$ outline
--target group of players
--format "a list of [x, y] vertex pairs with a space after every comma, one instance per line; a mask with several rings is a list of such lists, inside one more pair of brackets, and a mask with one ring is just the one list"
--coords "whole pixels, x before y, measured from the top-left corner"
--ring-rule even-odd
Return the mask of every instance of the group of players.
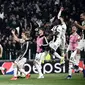
[[[49, 52], [47, 51], [51, 51], [49, 53], [53, 56], [54, 56], [60, 59], [60, 63], [62, 66], [65, 62], [65, 57], [69, 50], [71, 51], [71, 55], [69, 59], [69, 73], [67, 77], [67, 79], [73, 78], [72, 77], [72, 70], [73, 68], [78, 69], [79, 69], [78, 66], [80, 58], [80, 51], [84, 49], [85, 49], [85, 44], [84, 46], [85, 40], [85, 13], [81, 13], [80, 17], [81, 19], [82, 21], [83, 19], [82, 25], [78, 24], [78, 22], [76, 21], [74, 21], [74, 25], [72, 27], [72, 34], [70, 36], [69, 44], [67, 49], [65, 53], [65, 51], [66, 47], [65, 49], [66, 41], [66, 31], [67, 27], [63, 17], [62, 18], [61, 14], [63, 10], [63, 8], [62, 6], [59, 12], [57, 17], [60, 22], [61, 23], [57, 23], [57, 25], [53, 26], [51, 30], [50, 28], [52, 34], [52, 38], [49, 42], [48, 40], [48, 36], [45, 36], [45, 29], [43, 28], [39, 28], [39, 34], [36, 39], [36, 47], [37, 45], [36, 53], [34, 61], [34, 64], [36, 68], [37, 69], [39, 74], [38, 79], [44, 78], [44, 76], [41, 70], [41, 63], [44, 59], [46, 55]], [[10, 79], [13, 80], [17, 80], [18, 78], [18, 71], [22, 73], [26, 76], [26, 79], [30, 78], [30, 74], [25, 71], [24, 68], [24, 64], [25, 64], [27, 60], [26, 57], [29, 47], [30, 40], [29, 37], [28, 33], [25, 31], [22, 32], [22, 39], [19, 39], [15, 33], [14, 29], [13, 31], [12, 29], [12, 33], [14, 40], [22, 44], [22, 47], [20, 51], [20, 55], [18, 57], [14, 62], [14, 74], [13, 78]], [[82, 30], [82, 36], [79, 36], [77, 33], [77, 28], [83, 29]], [[59, 47], [61, 51], [61, 56], [57, 51], [57, 50]], [[83, 74], [85, 78], [85, 69], [83, 69]], [[1, 69], [5, 70], [4, 69], [0, 67], [0, 69]], [[85, 65], [85, 62], [84, 63]]]

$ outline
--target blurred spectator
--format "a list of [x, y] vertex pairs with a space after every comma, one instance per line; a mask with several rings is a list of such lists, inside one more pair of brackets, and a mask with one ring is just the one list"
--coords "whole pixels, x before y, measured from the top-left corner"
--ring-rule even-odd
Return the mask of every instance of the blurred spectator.
[[[79, 16], [81, 12], [85, 11], [85, 1], [83, 0], [0, 0], [0, 30], [2, 37], [2, 42], [4, 42], [5, 40], [5, 42], [4, 45], [8, 43], [9, 40], [6, 41], [6, 37], [9, 37], [11, 34], [10, 30], [15, 29], [18, 27], [20, 28], [19, 32], [19, 37], [21, 37], [21, 33], [23, 29], [27, 29], [29, 28], [31, 32], [30, 33], [32, 38], [34, 39], [36, 35], [35, 29], [43, 25], [47, 25], [48, 22], [50, 26], [53, 25], [53, 24], [56, 20], [56, 16], [61, 6], [62, 7], [63, 5], [64, 9], [63, 16], [65, 16], [66, 20], [66, 23], [68, 27], [67, 34], [66, 32], [67, 36], [69, 34], [70, 36], [70, 29], [71, 31], [69, 21], [70, 17], [71, 18], [75, 20], [79, 21]], [[12, 40], [11, 42], [13, 42]]]

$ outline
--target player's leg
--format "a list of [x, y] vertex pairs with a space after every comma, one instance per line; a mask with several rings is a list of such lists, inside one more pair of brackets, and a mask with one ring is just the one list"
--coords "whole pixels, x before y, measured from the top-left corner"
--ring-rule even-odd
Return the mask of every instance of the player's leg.
[[19, 68], [19, 71], [23, 73], [26, 77], [26, 79], [29, 79], [31, 75], [24, 70], [24, 68]]
[[72, 64], [73, 63], [74, 68], [77, 73], [79, 71], [79, 67], [80, 55], [80, 50], [76, 49], [78, 50], [76, 50], [71, 54], [77, 54], [75, 56], [71, 56], [69, 60]]
[[[60, 47], [62, 43], [62, 40], [61, 39], [58, 39], [56, 40], [55, 45], [57, 45], [55, 46], [56, 48], [55, 48], [55, 51], [54, 54], [56, 57], [60, 59], [60, 64], [62, 65], [63, 64], [65, 63], [64, 56], [63, 57], [58, 54], [56, 50], [58, 49], [58, 47]], [[62, 53], [64, 55], [64, 52]], [[63, 48], [62, 48], [63, 49]], [[62, 51], [62, 50], [61, 50]], [[63, 50], [64, 51], [64, 50]]]
[[79, 72], [79, 68], [80, 56], [80, 51], [77, 51], [77, 55], [75, 57], [75, 62], [74, 67], [75, 65], [77, 66], [73, 68], [75, 68], [75, 72]]
[[77, 50], [75, 50], [75, 51], [71, 53], [71, 55], [69, 61], [75, 65], [76, 65], [76, 62], [75, 57], [77, 54]]
[[72, 77], [72, 69], [74, 68], [78, 69], [79, 59], [80, 61], [80, 56], [77, 55], [77, 50], [73, 51], [75, 52], [71, 52], [71, 55], [69, 61], [69, 69], [67, 79], [71, 79]]
[[[68, 74], [67, 79], [71, 79], [72, 77], [72, 69], [76, 69], [74, 68], [78, 69], [79, 59], [80, 61], [80, 56], [76, 56], [76, 59], [72, 59], [72, 61], [69, 61], [69, 70]], [[75, 66], [76, 66], [76, 67], [75, 68]], [[77, 69], [77, 71], [78, 71], [78, 70]]]
[[[78, 66], [80, 58], [79, 56], [75, 55], [75, 57], [73, 57], [71, 56], [69, 60], [69, 69], [67, 79], [71, 79], [72, 77], [72, 69], [78, 69]], [[77, 50], [73, 52], [72, 51], [71, 55], [74, 54], [76, 54]], [[78, 59], [78, 57], [79, 57], [79, 58]]]
[[72, 78], [72, 73], [73, 65], [70, 61], [69, 63], [69, 67], [68, 76], [65, 78], [70, 79]]
[[[81, 41], [79, 43], [77, 49], [75, 51], [71, 53], [70, 60], [68, 61], [73, 64], [73, 67], [78, 70], [79, 59], [80, 60], [80, 51], [82, 49], [82, 42]], [[71, 65], [69, 65], [69, 75], [68, 76], [69, 77], [70, 74], [70, 77], [72, 77], [72, 71], [71, 68], [72, 66]], [[68, 78], [68, 79], [70, 79]]]
[[66, 40], [64, 36], [61, 40], [61, 49], [60, 47], [61, 51], [61, 55], [62, 57], [60, 63], [63, 63], [61, 62], [65, 63], [65, 46]]
[[35, 56], [34, 64], [38, 71], [39, 75], [38, 79], [39, 78], [44, 78], [43, 74], [41, 70], [42, 66], [41, 68], [41, 59], [42, 53], [38, 53], [40, 54], [36, 53], [36, 58]]
[[56, 51], [61, 44], [61, 39], [58, 38], [55, 42], [49, 43], [50, 48], [54, 50], [50, 50], [52, 51], [50, 52], [58, 58], [61, 59], [61, 57]]
[[0, 70], [5, 72], [3, 73], [6, 74], [6, 71], [7, 69], [3, 67], [0, 67]]
[[26, 72], [24, 68], [24, 64], [26, 63], [27, 59], [26, 58], [22, 58], [18, 63], [18, 67], [20, 72], [24, 74], [26, 77], [26, 79], [30, 78], [30, 74]]
[[79, 42], [76, 50], [72, 53], [71, 52], [70, 61], [71, 62], [75, 65], [78, 66], [78, 61], [77, 63], [75, 57], [80, 57], [80, 50], [84, 49], [83, 48], [83, 44], [81, 39], [80, 42]]
[[65, 63], [64, 58], [65, 57], [62, 57], [58, 54], [56, 50], [58, 49], [59, 46], [60, 48], [61, 43], [61, 39], [58, 38], [55, 42], [51, 43], [49, 43], [49, 45], [51, 49], [50, 53], [51, 51], [51, 54], [60, 59], [60, 63], [61, 65]]
[[61, 56], [64, 57], [65, 57], [65, 48], [66, 44], [65, 46], [66, 40], [64, 37], [61, 39]]
[[14, 63], [14, 73], [12, 78], [10, 79], [13, 80], [17, 80], [18, 78], [17, 79], [18, 74], [17, 76], [18, 68], [16, 64], [17, 63]]
[[42, 53], [40, 60], [41, 63], [44, 63], [44, 61], [49, 52], [47, 51], [46, 51]]
[[18, 64], [21, 54], [14, 62], [14, 67], [13, 65], [14, 71], [14, 73], [12, 78], [10, 79], [13, 80], [17, 80], [18, 76], [17, 72], [18, 74], [18, 71], [19, 67], [18, 69]]

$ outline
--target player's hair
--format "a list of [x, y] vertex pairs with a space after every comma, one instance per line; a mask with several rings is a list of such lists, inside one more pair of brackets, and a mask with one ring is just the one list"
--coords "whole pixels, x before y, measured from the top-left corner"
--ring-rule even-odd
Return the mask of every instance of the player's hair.
[[21, 32], [26, 34], [25, 35], [28, 39], [30, 36], [30, 32], [28, 30], [24, 30]]
[[83, 14], [85, 17], [85, 12], [82, 12], [84, 13], [80, 13]]
[[45, 35], [45, 29], [42, 25], [40, 28], [39, 26], [39, 30], [42, 30]]
[[45, 29], [43, 28], [39, 28], [40, 31], [41, 29], [44, 33]]
[[76, 28], [76, 25], [74, 24], [72, 24], [71, 27], [75, 26]]
[[62, 24], [61, 23], [60, 19], [57, 19], [53, 22], [53, 26], [58, 25]]

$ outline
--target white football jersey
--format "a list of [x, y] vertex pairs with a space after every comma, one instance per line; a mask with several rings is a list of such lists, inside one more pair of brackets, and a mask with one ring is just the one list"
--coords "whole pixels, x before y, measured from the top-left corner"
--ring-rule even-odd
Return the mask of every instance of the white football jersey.
[[67, 27], [65, 23], [64, 23], [60, 26], [62, 26], [62, 37], [65, 37]]
[[62, 26], [60, 25], [56, 25], [58, 26], [55, 26], [50, 30], [54, 32], [52, 33], [56, 33], [57, 32], [58, 33], [57, 36], [59, 39], [62, 35], [62, 31], [63, 33]]
[[65, 23], [64, 23], [61, 25], [54, 26], [51, 30], [54, 32], [52, 33], [59, 32], [58, 36], [66, 37], [65, 36], [66, 30], [67, 28]]

